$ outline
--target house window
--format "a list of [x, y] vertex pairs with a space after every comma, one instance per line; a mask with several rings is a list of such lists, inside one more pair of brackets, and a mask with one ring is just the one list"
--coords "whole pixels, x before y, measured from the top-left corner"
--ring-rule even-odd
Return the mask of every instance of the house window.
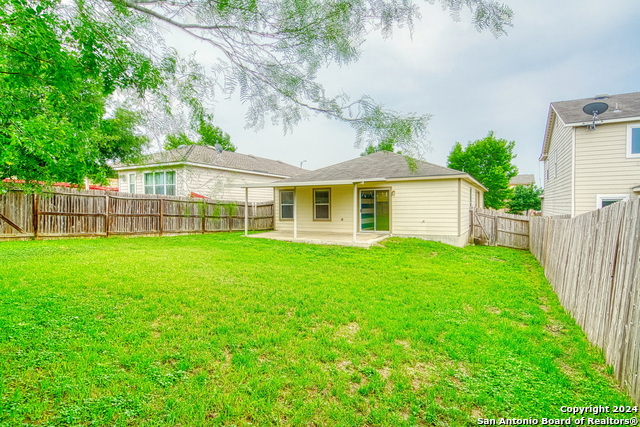
[[294, 194], [293, 190], [281, 190], [280, 193], [280, 219], [294, 219]]
[[597, 202], [596, 209], [602, 208], [623, 200], [628, 200], [629, 196], [625, 194], [617, 194], [613, 195], [597, 195]]
[[320, 189], [318, 190], [314, 190], [314, 220], [330, 220], [330, 189]]
[[627, 129], [627, 157], [640, 157], [640, 125], [629, 125]]
[[175, 171], [163, 171], [161, 172], [152, 172], [144, 174], [144, 184], [145, 194], [155, 194], [176, 195], [176, 184]]
[[128, 173], [127, 176], [127, 188], [129, 193], [135, 194], [136, 192], [136, 174], [134, 173]]

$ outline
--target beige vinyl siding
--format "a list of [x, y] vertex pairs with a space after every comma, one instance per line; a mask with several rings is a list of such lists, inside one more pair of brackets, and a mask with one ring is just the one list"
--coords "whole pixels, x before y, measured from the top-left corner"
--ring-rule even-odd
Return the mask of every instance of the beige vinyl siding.
[[165, 169], [161, 168], [136, 169], [122, 170], [118, 170], [118, 186], [120, 192], [129, 193], [127, 174], [135, 173], [135, 194], [145, 194], [144, 181], [144, 177], [145, 173], [149, 173], [167, 171], [172, 171], [176, 173], [175, 180], [176, 178], [176, 196], [184, 196], [184, 171], [182, 166], [177, 166]]
[[[557, 215], [572, 214], [572, 154], [573, 136], [574, 128], [570, 127], [564, 125], [560, 118], [556, 118], [552, 133], [547, 159], [545, 163], [544, 186], [544, 198], [543, 215]], [[546, 170], [550, 169], [548, 176]]]
[[[119, 177], [119, 191], [128, 193], [127, 178], [128, 173], [136, 172], [136, 193], [144, 195], [144, 174], [150, 172], [165, 171], [176, 171], [176, 192], [178, 196], [188, 197], [192, 192], [207, 197], [218, 200], [245, 201], [245, 189], [234, 187], [239, 184], [252, 183], [269, 183], [279, 180], [276, 177], [252, 174], [192, 166], [177, 166], [169, 168], [130, 169], [118, 171]], [[273, 201], [273, 188], [250, 188], [249, 193], [249, 202]]]
[[[480, 191], [480, 206], [482, 206], [483, 191], [478, 187], [464, 180], [456, 179], [370, 183], [358, 185], [357, 227], [360, 232], [359, 216], [360, 212], [359, 190], [384, 189], [390, 190], [390, 234], [400, 236], [417, 237], [429, 240], [434, 240], [458, 246], [464, 246], [468, 238], [470, 197], [469, 188], [474, 202], [477, 198], [476, 191]], [[353, 185], [326, 187], [296, 187], [297, 228], [299, 232], [311, 231], [318, 232], [334, 232], [351, 233], [353, 229]], [[331, 221], [313, 221], [313, 189], [331, 188]], [[277, 188], [276, 193], [276, 212], [275, 229], [279, 231], [293, 231], [293, 220], [280, 220], [279, 203], [279, 190], [289, 190], [293, 188]]]
[[[295, 199], [297, 204], [295, 207], [297, 216], [297, 231], [340, 232], [349, 233], [353, 231], [353, 186], [347, 186], [337, 186], [299, 187], [295, 189], [296, 195]], [[331, 195], [330, 200], [331, 220], [313, 220], [313, 190], [330, 188]], [[276, 209], [275, 230], [293, 231], [293, 220], [280, 220], [280, 214], [279, 195], [280, 190], [293, 190], [289, 188], [287, 189], [276, 189]]]
[[576, 129], [576, 181], [575, 185], [576, 205], [576, 215], [597, 209], [597, 195], [627, 194], [631, 197], [636, 197], [631, 188], [640, 184], [640, 158], [627, 158], [627, 133], [628, 125], [640, 123], [640, 121], [632, 122], [599, 125], [592, 131], [583, 126]]
[[[207, 168], [192, 166], [187, 166], [185, 169], [185, 195], [189, 195], [192, 192], [217, 200], [245, 201], [245, 190], [234, 186], [242, 184], [252, 183], [256, 184], [273, 182], [278, 180], [278, 178], [267, 176]], [[249, 202], [256, 202], [269, 201], [273, 200], [273, 192], [271, 188], [251, 188], [249, 191]]]

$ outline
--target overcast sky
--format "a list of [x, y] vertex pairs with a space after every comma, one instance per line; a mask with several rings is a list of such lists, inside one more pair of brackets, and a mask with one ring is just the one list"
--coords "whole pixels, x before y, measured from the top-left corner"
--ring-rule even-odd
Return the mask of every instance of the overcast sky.
[[[322, 72], [319, 77], [330, 95], [343, 91], [355, 98], [366, 93], [392, 110], [433, 114], [429, 127], [429, 144], [431, 148], [425, 160], [444, 166], [449, 152], [456, 141], [463, 143], [482, 138], [492, 129], [499, 138], [516, 141], [516, 163], [521, 173], [535, 174], [540, 185], [541, 169], [538, 161], [550, 102], [586, 98], [602, 93], [615, 94], [640, 91], [640, 2], [636, 0], [504, 0], [514, 11], [514, 26], [497, 40], [488, 32], [479, 33], [472, 24], [468, 14], [464, 14], [459, 22], [455, 22], [437, 5], [424, 4], [412, 38], [406, 30], [398, 30], [391, 39], [384, 40], [377, 34], [371, 35], [363, 47], [364, 53], [359, 61], [347, 67], [333, 67]], [[220, 100], [215, 107], [215, 123], [230, 135], [239, 152], [280, 160], [298, 166], [305, 160], [304, 169], [316, 169], [357, 157], [363, 148], [354, 148], [355, 134], [348, 125], [313, 115], [285, 136], [281, 128], [268, 125], [259, 132], [244, 129], [244, 109], [238, 100]], [[197, 51], [197, 58], [204, 59], [209, 53], [203, 49]]]

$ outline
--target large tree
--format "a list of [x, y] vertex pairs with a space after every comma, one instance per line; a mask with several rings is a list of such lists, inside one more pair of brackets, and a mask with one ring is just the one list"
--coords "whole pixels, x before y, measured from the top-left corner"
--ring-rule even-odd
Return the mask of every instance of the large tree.
[[30, 182], [44, 182], [67, 181], [80, 184], [86, 176], [102, 182], [112, 171], [108, 164], [110, 160], [132, 160], [137, 158], [147, 140], [136, 135], [135, 130], [141, 119], [139, 114], [121, 109], [107, 115], [107, 98], [119, 88], [131, 88], [143, 93], [161, 85], [160, 71], [150, 59], [129, 49], [123, 40], [104, 40], [112, 32], [127, 34], [127, 30], [114, 27], [112, 23], [96, 21], [88, 16], [81, 16], [79, 10], [67, 17], [59, 10], [62, 6], [59, 1], [43, 0], [37, 2], [1, 0], [0, 17], [0, 178], [16, 178]]
[[189, 136], [184, 133], [173, 134], [167, 135], [164, 147], [165, 150], [169, 150], [177, 148], [182, 145], [198, 145], [213, 146], [220, 145], [224, 151], [228, 151], [235, 152], [237, 148], [231, 141], [230, 136], [221, 129], [210, 122], [206, 120], [202, 120], [197, 128], [197, 132], [199, 136], [197, 140], [192, 140]]
[[[105, 165], [106, 158], [93, 142], [103, 140], [100, 130], [108, 101], [121, 100], [115, 93], [126, 94], [127, 98], [144, 97], [143, 105], [160, 105], [166, 113], [174, 110], [176, 98], [187, 108], [195, 124], [206, 116], [208, 101], [224, 92], [238, 91], [247, 108], [247, 125], [259, 128], [267, 117], [289, 129], [311, 111], [347, 123], [355, 129], [357, 144], [375, 145], [390, 140], [410, 155], [425, 135], [428, 114], [402, 114], [388, 110], [366, 95], [354, 100], [343, 94], [335, 96], [327, 94], [316, 78], [317, 71], [331, 63], [346, 64], [358, 59], [362, 42], [372, 30], [389, 36], [394, 28], [412, 25], [419, 15], [417, 6], [410, 0], [274, 0], [0, 0], [0, 103], [0, 175], [32, 179], [77, 181], [79, 175], [92, 176], [94, 164]], [[455, 15], [468, 8], [478, 29], [489, 29], [498, 37], [510, 23], [512, 11], [494, 0], [441, 0], [443, 6]], [[205, 70], [190, 58], [181, 58], [166, 45], [167, 30], [184, 33], [206, 44], [220, 60], [213, 70]], [[119, 160], [127, 160], [128, 152], [118, 153]]]
[[542, 202], [541, 197], [544, 190], [534, 185], [517, 185], [515, 188], [513, 197], [506, 203], [510, 213], [519, 214], [529, 210], [540, 211]]
[[447, 166], [454, 169], [466, 172], [483, 184], [488, 190], [484, 198], [484, 203], [487, 208], [500, 209], [505, 206], [505, 202], [513, 196], [513, 191], [509, 187], [509, 180], [518, 173], [517, 167], [511, 163], [516, 156], [513, 152], [516, 142], [498, 138], [490, 131], [486, 138], [467, 143], [466, 149], [457, 141], [449, 154]]

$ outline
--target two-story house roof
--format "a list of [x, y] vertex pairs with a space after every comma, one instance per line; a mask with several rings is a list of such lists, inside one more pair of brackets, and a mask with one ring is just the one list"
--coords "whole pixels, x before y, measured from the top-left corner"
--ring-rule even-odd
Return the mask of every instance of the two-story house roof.
[[542, 153], [539, 160], [544, 161], [544, 192], [543, 215], [569, 214], [575, 216], [640, 194], [640, 92], [616, 95], [601, 95], [591, 98], [550, 103]]
[[[305, 170], [278, 160], [272, 160], [256, 156], [227, 151], [219, 151], [215, 147], [196, 145], [185, 145], [178, 148], [149, 155], [139, 164], [116, 164], [112, 167], [119, 173], [119, 191], [142, 194], [162, 194], [182, 196], [199, 196], [232, 201], [244, 200], [244, 191], [238, 187], [239, 184], [261, 182], [268, 183], [291, 177], [305, 171]], [[253, 192], [251, 202], [274, 200], [273, 191], [265, 189], [261, 192]]]

